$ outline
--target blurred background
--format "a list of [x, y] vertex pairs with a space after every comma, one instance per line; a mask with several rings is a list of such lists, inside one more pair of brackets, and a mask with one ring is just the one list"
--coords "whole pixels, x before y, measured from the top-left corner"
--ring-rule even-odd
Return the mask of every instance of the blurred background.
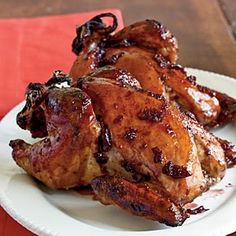
[[199, 68], [224, 74], [230, 76], [236, 77], [236, 8], [236, 0], [230, 0], [155, 0], [134, 0], [130, 1], [120, 0], [105, 0], [101, 1], [91, 0], [55, 0], [51, 1], [43, 0], [0, 0], [0, 18], [25, 17], [29, 17], [75, 13], [108, 8], [119, 8], [122, 12], [125, 25], [148, 18], [153, 18], [159, 20], [170, 29], [178, 39], [180, 51], [179, 63], [189, 67]]

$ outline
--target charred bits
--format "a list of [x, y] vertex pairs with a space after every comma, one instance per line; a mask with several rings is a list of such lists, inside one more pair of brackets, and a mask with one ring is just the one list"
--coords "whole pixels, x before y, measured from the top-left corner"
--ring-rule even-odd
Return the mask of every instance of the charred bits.
[[121, 165], [127, 172], [134, 173], [136, 172], [135, 169], [134, 165], [128, 161], [127, 160], [123, 160], [122, 162], [121, 160]]
[[111, 135], [110, 131], [108, 127], [104, 122], [100, 116], [97, 117], [97, 118], [100, 123], [101, 128], [101, 132], [98, 138], [98, 152], [96, 153], [95, 154], [96, 161], [101, 164], [105, 164], [108, 160], [108, 156], [104, 153], [107, 152], [112, 148], [112, 142]]
[[95, 158], [97, 162], [97, 163], [102, 164], [103, 164], [107, 163], [108, 159], [108, 157], [105, 153], [101, 152], [97, 152], [96, 154], [95, 152]]
[[189, 76], [186, 77], [186, 78], [191, 84], [196, 85], [196, 77], [191, 75]]
[[100, 117], [99, 120], [101, 127], [101, 133], [99, 137], [99, 144], [101, 148], [101, 151], [106, 152], [107, 152], [111, 149], [112, 145], [112, 143], [111, 134], [109, 129], [107, 125], [107, 123], [106, 125]]
[[152, 122], [161, 122], [163, 118], [164, 114], [164, 113], [163, 109], [158, 110], [155, 108], [147, 108], [137, 114], [137, 117], [141, 120], [146, 120]]
[[154, 153], [153, 159], [155, 163], [163, 163], [164, 159], [165, 159], [163, 155], [161, 150], [157, 147], [156, 147], [152, 148], [153, 155]]
[[162, 170], [163, 174], [165, 174], [175, 179], [181, 178], [185, 178], [191, 175], [186, 168], [186, 167], [181, 166], [173, 164], [170, 160], [169, 162], [168, 162], [163, 166]]
[[202, 206], [199, 207], [194, 209], [187, 209], [187, 213], [192, 214], [190, 215], [194, 215], [202, 213], [207, 211], [210, 209], [206, 209]]
[[120, 58], [124, 55], [124, 52], [120, 52], [118, 53], [117, 53], [113, 55], [109, 58], [107, 58], [103, 59], [102, 64], [103, 65], [112, 65], [116, 64], [116, 63], [119, 59]]
[[137, 135], [137, 130], [132, 128], [131, 128], [127, 130], [124, 135], [124, 138], [129, 141], [134, 141], [132, 140], [136, 139]]
[[186, 72], [185, 72], [183, 67], [181, 65], [177, 64], [173, 64], [166, 60], [165, 57], [164, 58], [161, 54], [157, 54], [155, 55], [154, 56], [154, 60], [158, 63], [159, 67], [169, 69], [179, 70], [183, 73], [186, 74]]

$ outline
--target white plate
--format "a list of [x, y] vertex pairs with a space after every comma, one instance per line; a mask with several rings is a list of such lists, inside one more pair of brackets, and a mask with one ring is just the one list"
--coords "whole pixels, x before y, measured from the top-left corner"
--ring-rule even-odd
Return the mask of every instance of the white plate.
[[[27, 228], [35, 233], [42, 235], [63, 235], [67, 236], [90, 235], [96, 236], [100, 235], [104, 236], [117, 235], [121, 236], [140, 235], [154, 236], [183, 235], [225, 235], [236, 230], [236, 220], [235, 216], [236, 210], [236, 169], [234, 168], [227, 170], [227, 174], [221, 182], [212, 188], [217, 191], [211, 191], [194, 200], [199, 205], [203, 205], [211, 210], [195, 216], [194, 215], [189, 219], [180, 227], [170, 228], [156, 222], [146, 220], [140, 217], [133, 216], [120, 209], [110, 206], [104, 206], [98, 202], [92, 200], [88, 197], [82, 196], [76, 191], [53, 191], [36, 182], [19, 168], [14, 162], [11, 157], [11, 150], [8, 144], [11, 139], [22, 138], [26, 140], [30, 140], [29, 133], [20, 129], [16, 124], [15, 119], [17, 113], [22, 108], [23, 102], [6, 115], [0, 123], [0, 201], [1, 205], [10, 215]], [[236, 80], [225, 76], [194, 69], [188, 69], [189, 73], [197, 76], [200, 83], [221, 91], [225, 92], [231, 96], [235, 97], [236, 85]], [[226, 138], [236, 144], [236, 122], [235, 122], [215, 131], [218, 136]]]

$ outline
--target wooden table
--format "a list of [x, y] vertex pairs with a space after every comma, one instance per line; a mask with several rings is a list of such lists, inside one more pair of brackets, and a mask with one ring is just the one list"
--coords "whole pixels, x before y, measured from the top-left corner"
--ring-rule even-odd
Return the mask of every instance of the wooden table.
[[[153, 18], [158, 20], [165, 24], [176, 36], [179, 42], [180, 54], [179, 63], [185, 66], [203, 69], [224, 74], [229, 76], [236, 77], [236, 0], [164, 0], [133, 0], [135, 1], [107, 0], [100, 1], [92, 0], [56, 0], [52, 1], [42, 0], [38, 1], [30, 0], [7, 0], [0, 0], [0, 18], [21, 17], [29, 17], [46, 15], [67, 14], [67, 13], [80, 12], [106, 8], [118, 8], [122, 10], [125, 24], [129, 24], [147, 18]], [[232, 235], [236, 236], [236, 232]]]

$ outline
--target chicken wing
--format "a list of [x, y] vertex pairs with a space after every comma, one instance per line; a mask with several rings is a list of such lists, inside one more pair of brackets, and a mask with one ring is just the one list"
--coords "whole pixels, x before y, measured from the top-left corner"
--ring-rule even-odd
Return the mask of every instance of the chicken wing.
[[186, 212], [183, 207], [173, 202], [168, 196], [161, 191], [161, 187], [152, 188], [148, 184], [131, 182], [122, 178], [118, 177], [104, 176], [94, 178], [91, 184], [97, 197], [102, 203], [115, 205], [135, 215], [146, 217], [146, 218], [164, 223], [170, 226], [176, 226], [181, 225], [188, 218], [188, 214]]
[[66, 86], [69, 86], [71, 82], [71, 78], [61, 70], [57, 70], [53, 72], [53, 73], [51, 78], [45, 84], [37, 83], [30, 83], [26, 89], [25, 99], [26, 101], [25, 105], [21, 112], [18, 113], [16, 120], [18, 125], [23, 129], [29, 130], [31, 133], [33, 138], [37, 138], [37, 137], [41, 138], [47, 136], [47, 127], [45, 115], [44, 110], [41, 105], [41, 104], [44, 99], [44, 95], [49, 88], [54, 87], [60, 86], [64, 83], [66, 83]]
[[[197, 84], [198, 89], [202, 92], [207, 93], [208, 95], [212, 97], [216, 97], [218, 99], [221, 109], [221, 111], [218, 116], [217, 119], [207, 124], [208, 129], [209, 128], [221, 126], [227, 123], [236, 119], [236, 99], [229, 96], [227, 94], [221, 93], [212, 89], [210, 89], [204, 86], [198, 85]], [[196, 80], [196, 79], [197, 78], [193, 79]]]
[[[100, 126], [96, 119], [95, 115], [93, 111], [90, 98], [78, 88], [50, 88], [38, 98], [39, 104], [34, 104], [34, 106], [38, 106], [42, 111], [46, 121], [47, 136], [43, 139], [31, 145], [19, 139], [10, 141], [10, 145], [13, 149], [12, 155], [17, 164], [21, 167], [28, 173], [41, 181], [46, 185], [52, 188], [69, 188], [82, 185], [88, 185], [94, 177], [101, 175], [101, 170], [94, 158], [94, 153], [97, 152], [97, 141], [100, 131]], [[30, 107], [31, 110], [37, 111], [37, 107]], [[30, 97], [28, 93], [28, 98]]]

